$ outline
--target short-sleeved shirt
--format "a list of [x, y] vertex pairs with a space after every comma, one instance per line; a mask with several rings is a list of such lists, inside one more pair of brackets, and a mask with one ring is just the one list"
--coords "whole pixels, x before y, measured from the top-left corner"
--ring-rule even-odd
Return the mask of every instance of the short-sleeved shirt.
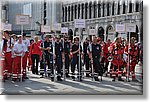
[[28, 48], [30, 44], [30, 41], [27, 39], [21, 41], [24, 43], [25, 47], [25, 52], [28, 52], [29, 51]]
[[55, 55], [57, 56], [61, 56], [63, 51], [63, 48], [62, 43], [58, 42], [55, 42]]
[[[48, 48], [50, 48], [50, 52], [52, 52], [52, 43], [50, 42], [44, 41], [44, 47], [42, 42], [41, 44], [41, 47], [46, 48], [50, 47]], [[49, 54], [48, 50], [43, 51], [46, 53], [44, 54]]]
[[[18, 42], [14, 44], [14, 49], [13, 47], [14, 52], [14, 56], [23, 56], [23, 52], [25, 52], [25, 45], [23, 43], [19, 44]], [[19, 53], [22, 52], [21, 54], [16, 54], [15, 52]]]
[[[79, 49], [79, 45], [73, 44], [72, 48], [72, 52], [77, 51]], [[80, 52], [82, 52], [82, 46], [80, 44]], [[73, 54], [73, 56], [76, 56], [80, 53], [75, 53], [77, 54]]]

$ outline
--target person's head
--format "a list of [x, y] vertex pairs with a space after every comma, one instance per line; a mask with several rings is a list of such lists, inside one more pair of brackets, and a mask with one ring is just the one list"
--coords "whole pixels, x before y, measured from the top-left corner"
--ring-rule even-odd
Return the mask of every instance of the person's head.
[[9, 36], [9, 32], [8, 31], [4, 31], [4, 37], [8, 37]]
[[131, 39], [131, 44], [135, 44], [135, 38], [133, 36]]
[[111, 43], [111, 40], [109, 39], [108, 38], [107, 42], [110, 46]]
[[12, 34], [12, 38], [15, 39], [18, 37], [14, 34]]
[[79, 42], [79, 38], [77, 36], [74, 40], [75, 44], [78, 44]]
[[18, 43], [22, 43], [22, 36], [20, 35], [18, 35]]
[[56, 42], [59, 42], [60, 41], [60, 37], [58, 35], [56, 38]]
[[87, 42], [89, 42], [89, 38], [87, 37], [85, 40], [85, 42], [89, 43]]
[[38, 42], [38, 37], [36, 35], [34, 38], [35, 42]]
[[25, 41], [26, 37], [26, 34], [24, 32], [23, 34], [23, 38]]
[[47, 34], [44, 38], [45, 41], [49, 41], [49, 36]]
[[93, 36], [93, 43], [97, 43], [97, 37], [95, 36]]
[[30, 41], [30, 44], [34, 43], [34, 40], [32, 38]]
[[122, 39], [120, 36], [118, 39], [119, 44], [120, 42], [121, 44]]

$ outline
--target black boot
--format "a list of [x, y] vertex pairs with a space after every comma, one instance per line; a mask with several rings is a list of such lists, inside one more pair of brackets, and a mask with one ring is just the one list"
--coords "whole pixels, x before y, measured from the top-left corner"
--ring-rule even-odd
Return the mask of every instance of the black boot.
[[90, 77], [90, 75], [88, 74], [86, 74], [86, 77]]
[[80, 76], [78, 76], [78, 80], [81, 81], [82, 81], [82, 77]]
[[98, 77], [94, 77], [95, 81], [99, 81]]
[[116, 78], [113, 78], [112, 82], [113, 81], [114, 81], [114, 83]]
[[70, 78], [68, 77], [70, 77], [68, 73], [66, 73], [66, 77]]
[[51, 77], [51, 81], [54, 81], [54, 77]]
[[62, 81], [61, 76], [57, 76], [57, 81]]

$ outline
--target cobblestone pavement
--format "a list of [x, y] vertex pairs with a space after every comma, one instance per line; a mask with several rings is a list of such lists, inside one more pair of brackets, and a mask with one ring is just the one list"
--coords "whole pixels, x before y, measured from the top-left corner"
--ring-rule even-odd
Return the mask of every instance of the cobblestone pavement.
[[127, 94], [125, 95], [132, 94], [142, 94], [143, 92], [143, 86], [141, 83], [137, 82], [122, 82], [118, 81], [114, 82], [111, 81], [112, 79], [108, 77], [103, 77], [103, 81], [101, 82], [92, 81], [91, 78], [85, 78], [82, 82], [76, 81], [72, 81], [71, 78], [67, 78], [66, 81], [58, 82], [59, 81], [53, 82], [49, 79], [51, 78], [40, 78], [40, 76], [29, 73], [29, 79], [28, 79], [23, 82], [18, 82], [20, 81], [14, 82], [8, 80], [4, 83], [3, 84], [3, 88], [1, 88], [2, 94], [64, 94], [103, 94]]

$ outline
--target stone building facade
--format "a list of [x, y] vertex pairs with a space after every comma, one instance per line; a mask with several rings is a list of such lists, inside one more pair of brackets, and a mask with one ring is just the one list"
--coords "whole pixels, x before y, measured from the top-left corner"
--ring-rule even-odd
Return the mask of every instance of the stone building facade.
[[139, 0], [132, 1], [130, 0], [98, 0], [92, 1], [88, 0], [88, 1], [81, 0], [79, 1], [69, 1], [62, 4], [62, 26], [68, 27], [69, 29], [69, 36], [75, 36], [79, 34], [79, 30], [76, 28], [74, 28], [74, 19], [85, 19], [86, 23], [86, 28], [84, 29], [82, 29], [82, 34], [81, 32], [82, 38], [83, 39], [84, 39], [89, 36], [89, 29], [94, 28], [96, 31], [96, 35], [100, 37], [104, 40], [110, 39], [113, 40], [116, 36], [120, 36], [126, 39], [128, 39], [129, 34], [127, 32], [121, 33], [120, 33], [116, 35], [115, 26], [117, 24], [132, 23], [136, 24], [136, 33], [131, 33], [131, 37], [136, 37], [137, 41], [141, 41], [143, 37], [143, 1]]

